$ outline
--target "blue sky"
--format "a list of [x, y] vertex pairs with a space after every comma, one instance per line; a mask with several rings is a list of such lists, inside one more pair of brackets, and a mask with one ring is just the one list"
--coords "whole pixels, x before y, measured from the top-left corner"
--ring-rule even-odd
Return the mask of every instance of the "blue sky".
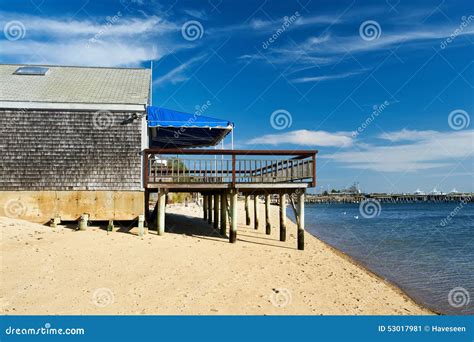
[[474, 191], [474, 132], [471, 120], [474, 112], [474, 9], [471, 1], [284, 1], [159, 1], [62, 1], [33, 0], [29, 1], [0, 1], [0, 24], [4, 32], [0, 39], [0, 62], [75, 65], [124, 66], [149, 66], [153, 60], [153, 105], [191, 112], [208, 103], [205, 114], [235, 121], [235, 142], [237, 148], [256, 149], [318, 149], [318, 190], [344, 187], [358, 181], [364, 191], [411, 192], [419, 188], [425, 191], [433, 189]]

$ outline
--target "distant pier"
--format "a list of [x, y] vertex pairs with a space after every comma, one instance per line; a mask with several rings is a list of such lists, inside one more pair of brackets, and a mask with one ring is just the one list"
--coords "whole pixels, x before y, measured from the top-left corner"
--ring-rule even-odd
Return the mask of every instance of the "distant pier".
[[460, 193], [456, 194], [340, 194], [316, 195], [306, 194], [306, 203], [358, 203], [369, 199], [376, 200], [381, 203], [419, 203], [426, 202], [430, 203], [443, 202], [467, 202], [465, 203], [473, 202], [474, 193]]

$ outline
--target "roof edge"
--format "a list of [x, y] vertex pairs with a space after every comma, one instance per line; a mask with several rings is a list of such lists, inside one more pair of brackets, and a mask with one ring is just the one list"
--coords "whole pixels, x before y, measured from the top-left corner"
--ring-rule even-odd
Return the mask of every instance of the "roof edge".
[[145, 112], [146, 108], [146, 104], [108, 104], [86, 103], [63, 103], [41, 102], [27, 102], [5, 101], [0, 101], [0, 109], [20, 109], [27, 110], [31, 109], [46, 110], [66, 110], [101, 111], [99, 110], [108, 111], [137, 112]]

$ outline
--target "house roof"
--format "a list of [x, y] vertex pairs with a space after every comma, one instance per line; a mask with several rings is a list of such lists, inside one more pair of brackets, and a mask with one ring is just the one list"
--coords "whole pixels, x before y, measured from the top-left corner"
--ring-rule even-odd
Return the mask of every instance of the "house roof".
[[45, 75], [19, 75], [14, 73], [18, 68], [32, 65], [8, 64], [0, 64], [0, 107], [7, 108], [32, 108], [43, 107], [47, 109], [70, 107], [74, 109], [124, 109], [139, 108], [143, 110], [149, 99], [151, 72], [149, 69], [137, 68], [112, 68], [90, 67], [58, 66], [41, 65], [49, 69]]

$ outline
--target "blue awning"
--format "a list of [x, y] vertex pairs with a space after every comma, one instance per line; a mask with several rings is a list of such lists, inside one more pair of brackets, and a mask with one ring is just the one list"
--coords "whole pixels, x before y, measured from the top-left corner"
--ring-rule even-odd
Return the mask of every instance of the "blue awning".
[[218, 144], [233, 128], [233, 123], [229, 121], [196, 114], [190, 114], [153, 106], [147, 107], [148, 123], [148, 127], [156, 129], [156, 131], [152, 131], [150, 142], [150, 147], [171, 148], [183, 148], [213, 146]]

